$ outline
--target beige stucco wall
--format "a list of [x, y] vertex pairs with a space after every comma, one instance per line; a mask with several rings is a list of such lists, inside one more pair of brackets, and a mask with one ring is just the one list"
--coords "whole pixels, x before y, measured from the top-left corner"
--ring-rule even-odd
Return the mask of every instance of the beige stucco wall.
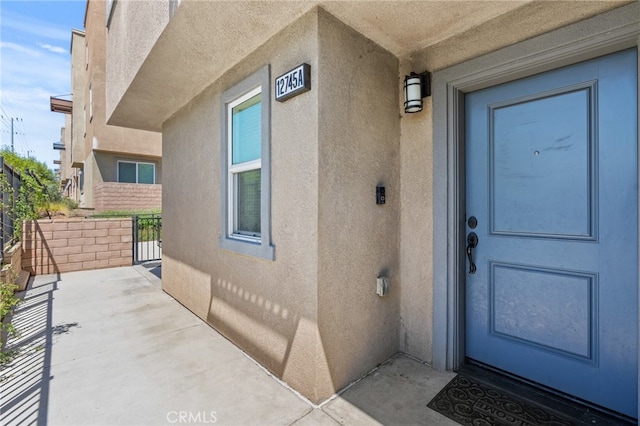
[[[89, 50], [89, 63], [85, 85], [85, 98], [87, 114], [87, 134], [85, 140], [85, 155], [92, 150], [106, 151], [139, 155], [146, 155], [160, 157], [162, 153], [161, 146], [161, 137], [159, 133], [106, 125], [106, 54], [106, 31], [105, 22], [106, 0], [90, 0], [88, 4], [85, 20], [85, 35]], [[136, 58], [129, 55], [118, 55], [129, 62]], [[93, 105], [90, 109], [89, 86], [91, 86]], [[116, 2], [116, 7], [126, 7], [127, 2]], [[93, 118], [89, 115], [92, 108]]]
[[[74, 31], [72, 37], [72, 76], [74, 100], [73, 111], [72, 162], [76, 165], [83, 168], [84, 184], [81, 207], [94, 207], [94, 187], [102, 182], [115, 180], [115, 158], [128, 159], [141, 157], [152, 160], [156, 165], [157, 172], [161, 176], [161, 166], [162, 146], [160, 133], [106, 125], [106, 100], [107, 96], [106, 81], [106, 62], [107, 58], [105, 17], [106, 7], [106, 0], [90, 0], [87, 4], [85, 19], [85, 30], [84, 35], [80, 32]], [[116, 2], [116, 9], [126, 9], [128, 2]], [[129, 61], [135, 59], [135, 55], [116, 55]], [[160, 3], [166, 2], [140, 2], [141, 5]], [[106, 165], [102, 157], [109, 158]]]
[[65, 126], [61, 128], [60, 140], [64, 145], [66, 149], [59, 151], [60, 156], [59, 175], [61, 180], [67, 179], [72, 176], [71, 159], [72, 142], [71, 141], [71, 115], [66, 113], [64, 117], [65, 121]]
[[303, 62], [311, 64], [313, 82], [317, 81], [317, 17], [313, 13], [285, 31], [213, 84], [165, 124], [163, 131], [163, 151], [172, 161], [164, 165], [163, 232], [163, 289], [241, 347], [270, 370], [314, 400], [333, 392], [325, 362], [314, 362], [323, 357], [317, 330], [318, 158], [317, 108], [319, 92], [318, 88], [281, 104], [272, 101], [271, 151], [272, 159], [272, 229], [276, 255], [276, 261], [256, 259], [219, 248], [221, 191], [220, 186], [220, 97], [222, 93], [265, 65], [270, 64], [272, 78]]
[[[399, 338], [400, 350], [427, 362], [432, 361], [432, 344], [433, 284], [432, 275], [433, 243], [432, 210], [433, 206], [432, 153], [433, 148], [431, 114], [431, 98], [425, 98], [423, 111], [415, 114], [404, 114], [401, 123], [400, 158], [401, 191], [400, 196], [401, 211], [400, 240], [400, 279], [402, 288], [401, 299], [401, 328]], [[400, 77], [413, 71], [422, 72], [424, 69], [408, 69], [405, 64], [401, 69]], [[403, 111], [403, 105], [397, 103], [398, 111]]]
[[72, 165], [81, 166], [85, 158], [84, 143], [84, 119], [83, 115], [85, 82], [86, 67], [85, 56], [85, 36], [83, 32], [76, 30], [72, 30], [71, 55], [71, 78], [73, 98], [72, 121], [72, 140], [71, 153]]
[[[434, 188], [434, 173], [446, 173], [446, 164], [434, 164], [433, 151], [445, 141], [433, 139], [432, 98], [426, 98], [424, 112], [411, 115], [402, 113], [401, 79], [411, 71], [437, 70], [620, 5], [609, 2], [545, 2], [518, 7], [425, 48], [398, 58], [321, 10], [308, 13], [231, 68], [163, 124], [163, 153], [171, 160], [165, 166], [163, 261], [163, 285], [165, 290], [310, 399], [318, 402], [399, 350], [432, 363], [434, 303], [446, 306], [446, 300], [433, 301], [434, 252], [447, 250], [448, 241], [440, 241], [434, 249], [434, 198], [447, 188]], [[220, 233], [220, 94], [266, 64], [271, 65], [271, 80], [305, 61], [312, 66], [312, 90], [283, 103], [272, 101], [272, 228], [276, 261], [260, 260], [219, 249], [217, 239]], [[375, 277], [383, 273], [390, 277], [390, 295], [383, 299], [375, 295]], [[172, 21], [155, 49], [154, 62], [173, 52], [168, 44]], [[387, 205], [375, 206], [375, 188], [379, 183], [387, 188]], [[129, 75], [138, 69], [121, 64], [119, 72]], [[146, 38], [134, 53], [151, 49]], [[133, 14], [139, 20], [146, 4]], [[128, 89], [123, 82], [118, 96]]]
[[[109, 64], [107, 72], [109, 84], [105, 105], [109, 117], [115, 108], [153, 46], [169, 21], [170, 15], [169, 11], [170, 7], [170, 0], [138, 0], [134, 1], [115, 1], [107, 34], [109, 42], [106, 59]], [[105, 27], [105, 17], [103, 14], [102, 27]], [[126, 55], [121, 53], [126, 51]]]
[[587, 18], [633, 2], [628, 0], [618, 1], [556, 1], [532, 2], [496, 17], [459, 34], [414, 52], [406, 57], [407, 61], [418, 67], [435, 71], [499, 49]]
[[83, 175], [83, 184], [81, 190], [82, 193], [80, 206], [93, 208], [94, 204], [94, 189], [95, 183], [101, 183], [102, 179], [99, 168], [97, 166], [93, 151], [90, 151], [84, 162], [82, 171]]
[[[258, 360], [262, 364], [315, 402], [328, 397], [397, 351], [399, 316], [399, 121], [395, 105], [397, 97], [397, 61], [395, 57], [321, 11], [310, 12], [227, 73], [164, 125], [163, 152], [173, 160], [164, 166], [163, 235], [163, 288]], [[312, 90], [283, 103], [271, 101], [272, 230], [276, 261], [262, 260], [219, 249], [217, 239], [220, 233], [220, 94], [266, 64], [271, 65], [271, 80], [305, 61], [312, 66]], [[391, 278], [391, 295], [380, 299], [375, 293], [376, 277], [383, 272]], [[375, 185], [387, 186], [388, 204], [375, 205]], [[381, 102], [363, 102], [376, 92]], [[189, 221], [184, 220], [185, 206], [191, 206]]]
[[[398, 351], [398, 342], [400, 287], [399, 254], [400, 197], [399, 116], [396, 105], [398, 97], [398, 60], [390, 53], [320, 9], [319, 18], [318, 121], [319, 125], [318, 212], [319, 245], [318, 250], [318, 319], [323, 346], [334, 385], [338, 390]], [[390, 294], [382, 298], [376, 295], [376, 278], [379, 274], [389, 277]], [[386, 205], [376, 205], [375, 189], [378, 185], [386, 187]]]

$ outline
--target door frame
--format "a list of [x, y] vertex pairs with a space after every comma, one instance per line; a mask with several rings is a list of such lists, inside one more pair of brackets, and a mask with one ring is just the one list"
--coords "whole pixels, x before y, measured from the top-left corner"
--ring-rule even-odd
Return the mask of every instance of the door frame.
[[465, 358], [465, 256], [464, 252], [465, 226], [465, 200], [464, 97], [466, 93], [601, 56], [628, 48], [638, 48], [640, 41], [640, 5], [636, 2], [604, 13], [448, 68], [435, 72], [433, 76], [433, 252], [433, 367], [442, 370], [454, 370], [460, 367]]

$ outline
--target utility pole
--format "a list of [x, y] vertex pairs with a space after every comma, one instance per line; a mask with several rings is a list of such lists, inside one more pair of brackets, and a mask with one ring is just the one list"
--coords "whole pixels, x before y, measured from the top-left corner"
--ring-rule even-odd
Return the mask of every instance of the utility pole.
[[12, 154], [14, 151], [14, 120], [17, 121], [23, 121], [20, 119], [11, 117], [11, 148]]

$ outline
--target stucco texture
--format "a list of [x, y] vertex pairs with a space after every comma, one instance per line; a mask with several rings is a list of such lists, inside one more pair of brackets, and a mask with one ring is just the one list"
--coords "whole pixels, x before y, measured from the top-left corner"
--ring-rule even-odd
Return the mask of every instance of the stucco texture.
[[[164, 125], [163, 152], [171, 161], [164, 164], [163, 235], [163, 286], [166, 291], [237, 344], [271, 371], [315, 401], [334, 392], [324, 363], [317, 326], [318, 162], [317, 104], [320, 91], [316, 88], [283, 104], [272, 102], [271, 139], [272, 173], [272, 231], [276, 254], [276, 261], [262, 260], [221, 249], [217, 242], [221, 231], [220, 214], [220, 164], [221, 145], [219, 124], [222, 93], [265, 65], [270, 64], [271, 79], [304, 62], [311, 64], [313, 85], [317, 80], [318, 59], [317, 46], [317, 15], [310, 14], [272, 40], [213, 84]], [[188, 209], [190, 220], [183, 220]]]
[[[108, 46], [106, 60], [110, 67], [106, 70], [109, 87], [105, 101], [107, 116], [111, 115], [120, 98], [142, 65], [170, 18], [169, 1], [145, 0], [136, 0], [135, 2], [123, 1], [114, 1], [110, 22], [106, 35], [106, 42]], [[103, 29], [106, 18], [103, 13], [101, 24]], [[139, 99], [144, 101], [144, 96]], [[106, 9], [104, 4], [102, 9]]]
[[[73, 112], [74, 130], [73, 162], [80, 166], [83, 161], [84, 182], [82, 207], [95, 207], [95, 186], [104, 182], [115, 181], [115, 164], [105, 167], [105, 156], [119, 156], [125, 158], [136, 158], [141, 156], [152, 159], [155, 163], [160, 164], [162, 153], [161, 137], [160, 133], [108, 125], [106, 121], [106, 99], [111, 90], [107, 90], [107, 55], [112, 58], [114, 52], [106, 49], [106, 31], [105, 22], [106, 0], [93, 0], [88, 2], [85, 19], [85, 36], [73, 33], [73, 74], [74, 108]], [[116, 2], [118, 9], [127, 8], [127, 2]], [[128, 61], [132, 61], [131, 55], [119, 55]], [[148, 5], [147, 2], [140, 2], [140, 6]], [[113, 62], [109, 62], [109, 67], [114, 66]], [[81, 146], [75, 146], [76, 142], [80, 142]]]
[[[401, 122], [400, 165], [401, 175], [401, 221], [400, 230], [401, 288], [401, 308], [400, 350], [411, 355], [430, 363], [432, 359], [432, 344], [433, 282], [432, 278], [433, 238], [433, 181], [432, 177], [433, 163], [433, 147], [431, 114], [432, 110], [431, 98], [425, 98], [423, 111], [415, 114], [405, 114]], [[416, 69], [405, 69], [401, 75], [408, 74]], [[397, 105], [399, 111], [404, 107]], [[425, 71], [419, 68], [418, 72]]]
[[[399, 209], [399, 119], [395, 104], [397, 97], [397, 58], [322, 11], [312, 11], [246, 58], [164, 124], [163, 151], [170, 160], [164, 163], [163, 288], [250, 354], [270, 370], [313, 401], [322, 401], [390, 356], [398, 350], [399, 302], [398, 239]], [[271, 66], [271, 80], [303, 62], [311, 65], [312, 90], [285, 102], [271, 102], [271, 162], [272, 231], [276, 254], [275, 262], [253, 258], [219, 248], [221, 191], [220, 186], [220, 94], [266, 64]], [[382, 299], [375, 294], [376, 277], [382, 273], [390, 277], [390, 294]], [[379, 184], [387, 187], [387, 205], [375, 205], [375, 187]], [[366, 102], [375, 94], [381, 102]], [[186, 208], [190, 219], [184, 220]]]
[[[401, 350], [429, 362], [433, 361], [434, 263], [435, 250], [447, 250], [446, 241], [434, 249], [434, 200], [444, 188], [434, 188], [434, 173], [443, 171], [444, 164], [434, 164], [433, 153], [444, 141], [433, 139], [432, 99], [426, 98], [424, 112], [410, 115], [402, 113], [401, 85], [405, 74], [443, 67], [483, 53], [485, 48], [476, 39], [489, 40], [492, 50], [614, 6], [585, 1], [584, 9], [563, 1], [564, 6], [552, 6], [553, 16], [534, 5], [513, 9], [459, 35], [400, 58], [318, 7], [275, 35], [220, 76], [214, 75], [206, 88], [163, 123], [164, 178], [163, 289], [312, 401], [320, 402], [395, 353]], [[312, 90], [285, 102], [271, 101], [271, 210], [275, 261], [258, 259], [219, 248], [221, 188], [221, 94], [261, 68], [270, 65], [270, 80], [303, 63], [311, 64]], [[382, 298], [375, 294], [376, 276], [389, 276], [390, 294]], [[386, 205], [375, 205], [375, 187], [386, 186]], [[180, 21], [180, 9], [163, 34], [169, 34]], [[534, 20], [527, 13], [539, 13]]]
[[[318, 302], [320, 334], [334, 385], [339, 389], [398, 351], [399, 303], [400, 298], [399, 247], [400, 178], [399, 171], [399, 114], [396, 107], [398, 70], [398, 60], [391, 54], [324, 11], [319, 11], [319, 48], [320, 54], [318, 83], [320, 94], [318, 110], [319, 134], [319, 191]], [[376, 278], [379, 274], [389, 277], [389, 294], [382, 298], [376, 294]], [[386, 204], [377, 206], [375, 196], [376, 186], [385, 186]]]

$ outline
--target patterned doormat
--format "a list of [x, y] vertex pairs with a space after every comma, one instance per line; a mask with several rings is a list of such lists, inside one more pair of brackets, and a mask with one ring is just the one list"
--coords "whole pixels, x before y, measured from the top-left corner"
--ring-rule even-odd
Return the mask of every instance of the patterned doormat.
[[567, 426], [579, 425], [581, 423], [560, 413], [549, 410], [545, 407], [534, 402], [522, 399], [514, 394], [499, 388], [490, 386], [473, 378], [458, 374], [427, 406], [462, 425], [501, 425], [538, 426], [542, 425]]

